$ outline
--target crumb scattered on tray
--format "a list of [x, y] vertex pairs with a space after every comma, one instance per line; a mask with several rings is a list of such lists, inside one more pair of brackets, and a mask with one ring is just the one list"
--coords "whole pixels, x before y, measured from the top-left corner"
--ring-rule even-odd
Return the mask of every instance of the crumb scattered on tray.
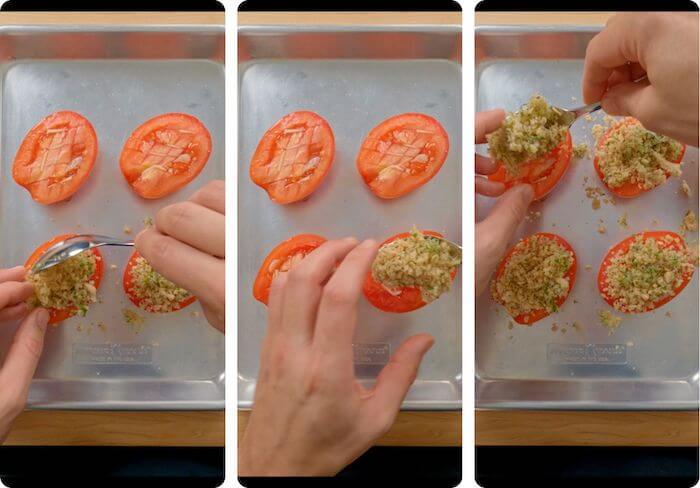
[[558, 331], [559, 327], [558, 327], [557, 323], [553, 323], [551, 327], [551, 331], [554, 332]]
[[116, 270], [118, 268], [117, 265], [113, 264], [110, 265], [110, 270]]
[[697, 218], [695, 214], [692, 210], [688, 210], [685, 214], [680, 228], [680, 234], [684, 236], [688, 232], [696, 231], [698, 228]]
[[153, 226], [153, 221], [151, 217], [145, 217], [143, 220], [144, 227], [145, 226]]
[[666, 316], [670, 318], [672, 317], [672, 313], [671, 311], [667, 311], [665, 314]]
[[587, 156], [588, 151], [588, 147], [586, 143], [580, 143], [574, 145], [573, 150], [574, 157], [579, 159], [584, 157]]
[[681, 185], [681, 190], [683, 194], [687, 197], [693, 196], [692, 195], [692, 191], [686, 180], [682, 180]]
[[588, 264], [587, 264], [583, 267], [587, 270], [591, 270], [592, 269], [592, 265]]
[[573, 329], [577, 331], [579, 331], [581, 330], [581, 326], [578, 322], [574, 321], [572, 325]]
[[627, 229], [625, 228], [629, 227], [629, 223], [627, 220], [627, 212], [626, 212], [622, 214], [618, 220], [617, 218], [617, 222], [623, 229]]
[[197, 310], [191, 312], [191, 316], [195, 318], [199, 317], [200, 315], [199, 311], [195, 311]]
[[126, 225], [124, 225], [123, 230], [124, 233], [127, 234], [131, 234], [132, 232], [132, 228], [130, 226]]
[[606, 231], [606, 227], [604, 225], [600, 224], [597, 230], [599, 234], [604, 234]]
[[612, 335], [617, 327], [618, 328], [622, 320], [622, 318], [615, 315], [608, 310], [599, 310], [598, 314], [600, 322], [603, 326], [609, 329], [609, 333]]
[[589, 122], [593, 120], [593, 118], [591, 114], [589, 113], [587, 113], [583, 116], [584, 120], [589, 121]]
[[129, 309], [124, 308], [122, 311], [123, 318], [126, 323], [130, 325], [140, 325], [144, 323], [144, 318], [140, 315], [134, 311]]

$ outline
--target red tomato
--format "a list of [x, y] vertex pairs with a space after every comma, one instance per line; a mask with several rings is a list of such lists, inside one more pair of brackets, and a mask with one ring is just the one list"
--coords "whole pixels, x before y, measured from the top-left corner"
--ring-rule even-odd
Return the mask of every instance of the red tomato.
[[[397, 313], [403, 313], [412, 311], [420, 308], [428, 304], [423, 300], [420, 288], [416, 287], [404, 287], [400, 289], [390, 291], [380, 283], [374, 279], [370, 270], [367, 275], [364, 283], [363, 290], [365, 296], [369, 302], [377, 308], [386, 312]], [[410, 236], [410, 233], [404, 232], [395, 235], [384, 241], [380, 247], [393, 241], [402, 238]], [[422, 234], [443, 238], [444, 236], [438, 232], [426, 230], [420, 230]], [[456, 269], [452, 274], [452, 280], [456, 275]]]
[[436, 119], [420, 113], [406, 113], [390, 117], [372, 129], [363, 142], [356, 161], [358, 170], [364, 181], [373, 193], [379, 197], [387, 199], [393, 199], [407, 194], [428, 182], [439, 171], [447, 156], [449, 148], [448, 134]]
[[120, 168], [125, 178], [134, 191], [143, 198], [156, 199], [171, 194], [189, 183], [202, 171], [210, 155], [212, 144], [210, 135], [206, 127], [195, 116], [179, 113], [167, 113], [152, 118], [141, 125], [132, 133], [125, 143], [120, 156]]
[[264, 134], [259, 143], [250, 163], [250, 176], [253, 182], [264, 189], [272, 201], [281, 204], [288, 204], [305, 199], [318, 188], [331, 167], [335, 150], [334, 135], [327, 121], [314, 112], [306, 111], [289, 113], [281, 119]]
[[521, 166], [521, 172], [518, 176], [514, 177], [507, 173], [505, 166], [501, 165], [496, 172], [488, 177], [489, 180], [504, 183], [507, 189], [521, 183], [527, 183], [533, 186], [534, 192], [534, 200], [540, 200], [550, 193], [567, 170], [573, 153], [573, 147], [570, 133], [567, 132], [566, 140], [545, 155], [533, 161], [526, 163]]
[[[686, 244], [682, 237], [675, 233], [670, 231], [646, 231], [641, 233], [633, 235], [625, 239], [611, 248], [604, 258], [600, 266], [598, 274], [598, 286], [600, 294], [604, 300], [614, 308], [625, 313], [636, 313], [630, 311], [617, 308], [614, 304], [616, 298], [607, 294], [604, 290], [607, 277], [607, 270], [611, 263], [612, 258], [619, 252], [624, 253], [628, 251], [632, 243], [637, 236], [641, 234], [645, 240], [649, 238], [655, 239], [662, 247], [682, 250], [686, 248]], [[682, 283], [674, 290], [673, 294], [650, 305], [646, 312], [656, 309], [667, 303], [680, 293], [690, 281], [693, 275], [693, 270], [682, 277]], [[674, 241], [668, 242], [663, 239], [667, 236], [674, 238]]]
[[284, 241], [275, 247], [267, 256], [261, 266], [256, 277], [253, 287], [253, 295], [255, 299], [267, 305], [268, 301], [270, 288], [273, 278], [280, 272], [284, 272], [288, 271], [295, 265], [315, 249], [324, 243], [326, 239], [320, 236], [311, 234], [299, 234]]
[[16, 154], [13, 165], [13, 177], [16, 182], [28, 190], [35, 201], [44, 204], [51, 204], [70, 198], [87, 179], [94, 165], [98, 150], [97, 136], [93, 127], [89, 121], [78, 113], [69, 111], [59, 111], [46, 117], [28, 132]]
[[[546, 233], [536, 233], [524, 238], [526, 240], [536, 236], [540, 236], [554, 240], [561, 246], [569, 251], [573, 254], [573, 261], [571, 266], [564, 276], [568, 278], [569, 286], [567, 293], [556, 301], [558, 308], [565, 302], [574, 286], [577, 268], [577, 260], [575, 252], [569, 243], [564, 239], [556, 234]], [[523, 314], [521, 314], [513, 318], [517, 323], [525, 325], [531, 325], [552, 313], [545, 309], [539, 309]], [[503, 273], [510, 258], [516, 252], [516, 246], [513, 246], [501, 261], [495, 275], [495, 279], [498, 279]]]
[[[615, 195], [624, 198], [632, 198], [652, 189], [646, 190], [642, 189], [637, 183], [628, 182], [616, 188], [610, 187], [604, 180], [604, 175], [600, 167], [599, 157], [596, 155], [593, 162], [596, 171], [601, 181], [608, 190]], [[615, 131], [624, 126], [636, 124], [641, 126], [641, 122], [631, 117], [627, 117], [615, 125], [609, 128], [600, 138], [597, 145], [598, 150], [602, 147], [604, 143]], [[678, 158], [670, 162], [680, 165], [687, 146], [683, 145]], [[671, 174], [666, 172], [667, 178]]]
[[[47, 249], [59, 242], [76, 235], [77, 234], [64, 234], [55, 237], [38, 247], [29, 257], [25, 263], [24, 267], [29, 271]], [[75, 315], [78, 311], [76, 307], [71, 307], [64, 309], [47, 309], [49, 313], [49, 319], [48, 324], [55, 324], [60, 322]], [[96, 289], [99, 289], [103, 273], [103, 259], [101, 254], [98, 249], [92, 249], [84, 252], [92, 252], [96, 257], [96, 263], [95, 270], [89, 281], [93, 282]]]
[[[136, 265], [136, 261], [140, 256], [139, 252], [135, 251], [131, 256], [125, 268], [123, 276], [123, 287], [126, 295], [133, 304], [142, 309], [152, 313], [164, 313], [166, 312], [154, 310], [149, 306], [142, 304], [142, 300], [135, 294], [131, 270]], [[170, 312], [176, 311], [186, 307], [196, 301], [196, 297], [193, 296], [189, 296], [177, 304], [175, 304]]]

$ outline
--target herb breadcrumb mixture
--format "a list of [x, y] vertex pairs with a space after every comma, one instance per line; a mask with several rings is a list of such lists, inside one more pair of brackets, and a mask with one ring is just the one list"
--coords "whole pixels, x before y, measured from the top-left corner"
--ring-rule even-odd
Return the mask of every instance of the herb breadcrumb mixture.
[[178, 286], [155, 271], [142, 255], [136, 259], [135, 265], [130, 268], [134, 296], [140, 300], [140, 304], [149, 311], [156, 312], [170, 312], [176, 309], [176, 306], [191, 295], [188, 291]]
[[651, 132], [638, 123], [630, 123], [626, 118], [612, 126], [613, 129], [603, 143], [597, 149], [597, 155], [604, 182], [612, 188], [617, 188], [627, 183], [637, 184], [641, 189], [648, 190], [658, 186], [665, 182], [668, 175], [677, 176], [681, 174], [680, 164], [670, 162], [679, 157], [682, 147], [680, 143], [668, 137]]
[[452, 279], [451, 275], [461, 262], [461, 254], [446, 242], [423, 234], [414, 227], [409, 236], [392, 241], [380, 247], [371, 269], [373, 278], [384, 286], [389, 291], [405, 287], [419, 287], [424, 302], [429, 303], [450, 289]]
[[[680, 238], [668, 235], [662, 238], [663, 244], [653, 238], [644, 238], [641, 234], [636, 236], [626, 253], [619, 250], [612, 258], [604, 276], [603, 291], [614, 300], [613, 307], [624, 312], [642, 312], [651, 310], [658, 301], [673, 295], [688, 274], [693, 272], [693, 259], [691, 253]], [[683, 245], [680, 250], [669, 246]]]
[[124, 308], [122, 311], [122, 315], [125, 322], [130, 325], [140, 325], [144, 323], [144, 318], [134, 311], [129, 309]]
[[588, 151], [588, 147], [586, 143], [578, 143], [580, 144], [575, 144], [573, 147], [573, 154], [575, 158], [582, 158], [586, 156]]
[[567, 295], [569, 288], [569, 278], [565, 275], [573, 263], [574, 258], [572, 252], [565, 248], [555, 240], [540, 235], [536, 235], [520, 241], [516, 245], [514, 251], [507, 260], [504, 270], [492, 283], [491, 290], [493, 298], [504, 306], [511, 316], [516, 316], [538, 310], [544, 309], [550, 312], [558, 311], [557, 301]]
[[685, 235], [688, 232], [696, 231], [698, 229], [698, 225], [697, 218], [695, 214], [692, 210], [688, 210], [685, 214], [681, 225], [680, 230], [681, 235]]
[[608, 310], [600, 310], [598, 313], [599, 319], [601, 324], [610, 330], [610, 334], [612, 334], [616, 328], [621, 324], [622, 318], [614, 315], [613, 313]]
[[520, 171], [520, 166], [549, 152], [565, 140], [568, 129], [562, 118], [563, 112], [549, 105], [541, 95], [533, 95], [527, 104], [517, 111], [509, 113], [502, 124], [498, 129], [487, 136], [489, 147], [489, 153], [494, 159], [503, 163], [508, 173], [513, 176], [518, 175]]
[[96, 302], [96, 289], [95, 284], [91, 279], [96, 269], [98, 256], [92, 252], [83, 252], [39, 273], [29, 273], [26, 280], [34, 286], [34, 295], [29, 302], [30, 307], [41, 307], [57, 309], [63, 309], [73, 307], [77, 308], [79, 313], [84, 316], [87, 312], [89, 305]]

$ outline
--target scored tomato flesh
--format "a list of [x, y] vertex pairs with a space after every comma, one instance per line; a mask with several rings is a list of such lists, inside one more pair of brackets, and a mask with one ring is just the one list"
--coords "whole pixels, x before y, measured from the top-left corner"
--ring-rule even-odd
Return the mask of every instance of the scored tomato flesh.
[[372, 129], [363, 142], [356, 161], [359, 173], [372, 192], [379, 197], [389, 199], [400, 197], [427, 183], [440, 169], [445, 161], [449, 148], [449, 138], [441, 124], [435, 119], [427, 115], [416, 113], [406, 113], [391, 117]]
[[[600, 158], [596, 155], [593, 162], [595, 170], [604, 186], [612, 193], [617, 196], [624, 198], [633, 198], [654, 188], [646, 190], [641, 187], [636, 183], [628, 182], [618, 187], [612, 188], [605, 182], [603, 173], [600, 167]], [[630, 125], [641, 125], [641, 122], [631, 117], [627, 117], [614, 126], [609, 128], [600, 138], [596, 147], [600, 149], [609, 137], [622, 127]], [[682, 147], [678, 157], [670, 162], [676, 164], [680, 164], [686, 151], [686, 145], [682, 143]], [[665, 171], [667, 178], [671, 176], [669, 172]]]
[[253, 295], [255, 299], [267, 305], [269, 297], [270, 287], [274, 278], [281, 272], [287, 272], [315, 249], [322, 245], [327, 240], [323, 237], [312, 234], [301, 234], [292, 237], [282, 242], [271, 251], [265, 259], [259, 270], [254, 283], [253, 290]]
[[[558, 308], [565, 302], [574, 286], [577, 269], [577, 260], [575, 252], [569, 243], [560, 236], [550, 233], [535, 233], [524, 239], [528, 240], [537, 236], [541, 236], [555, 241], [562, 247], [571, 252], [573, 259], [571, 266], [563, 276], [568, 279], [569, 286], [565, 295], [559, 298], [556, 302]], [[545, 309], [539, 309], [524, 313], [512, 318], [516, 322], [523, 325], [530, 325], [553, 313]], [[501, 261], [495, 275], [496, 280], [500, 278], [503, 273], [510, 258], [516, 251], [517, 243], [509, 250]]]
[[120, 168], [125, 178], [134, 191], [143, 198], [152, 199], [160, 198], [176, 191], [190, 182], [201, 172], [209, 158], [212, 146], [211, 137], [206, 127], [195, 116], [179, 113], [167, 113], [150, 119], [136, 129], [126, 141], [120, 156]]
[[[49, 248], [61, 241], [75, 236], [77, 234], [64, 234], [55, 237], [36, 248], [26, 261], [24, 267], [29, 271], [33, 265], [37, 262], [43, 253]], [[48, 324], [56, 324], [76, 314], [78, 310], [76, 307], [69, 307], [64, 309], [60, 309], [48, 308], [49, 316]], [[103, 259], [101, 254], [98, 249], [94, 248], [85, 252], [92, 252], [96, 257], [95, 271], [88, 281], [92, 281], [96, 289], [99, 289], [103, 273]]]
[[[136, 250], [131, 256], [125, 268], [123, 276], [123, 288], [128, 298], [133, 304], [142, 309], [152, 313], [165, 313], [167, 312], [152, 309], [150, 306], [143, 304], [141, 299], [136, 294], [134, 290], [134, 283], [131, 271], [136, 264], [136, 260], [142, 255]], [[198, 299], [194, 296], [189, 296], [180, 302], [172, 305], [172, 309], [168, 312], [173, 312], [184, 308], [193, 303]]]
[[489, 175], [488, 180], [504, 183], [506, 189], [518, 184], [525, 183], [530, 184], [534, 191], [534, 200], [540, 200], [550, 193], [567, 170], [573, 153], [573, 146], [571, 136], [567, 131], [566, 139], [559, 145], [546, 154], [534, 160], [521, 165], [519, 174], [515, 176], [509, 174], [506, 170], [505, 166], [501, 164], [495, 173]]
[[263, 135], [252, 158], [250, 166], [250, 176], [253, 182], [265, 190], [272, 201], [281, 204], [289, 204], [306, 198], [317, 189], [330, 169], [334, 156], [335, 149], [334, 136], [330, 126], [327, 121], [314, 112], [300, 111], [288, 114], [281, 119]]
[[43, 204], [50, 204], [65, 200], [72, 196], [87, 179], [96, 160], [98, 149], [97, 136], [91, 123], [80, 114], [70, 111], [59, 111], [48, 116], [31, 129], [25, 137], [15, 157], [13, 165], [13, 179], [29, 191], [34, 200]]
[[[636, 237], [641, 234], [644, 240], [651, 238], [655, 239], [661, 247], [679, 250], [684, 250], [686, 247], [684, 239], [676, 233], [669, 231], [646, 231], [641, 233], [630, 236], [617, 244], [610, 249], [604, 258], [600, 266], [597, 279], [598, 283], [599, 292], [602, 298], [612, 307], [624, 313], [643, 313], [656, 309], [669, 302], [683, 290], [691, 280], [693, 275], [693, 271], [688, 272], [682, 276], [682, 281], [680, 285], [676, 287], [671, 295], [651, 304], [649, 308], [643, 312], [636, 311], [622, 310], [614, 306], [616, 297], [611, 296], [604, 291], [607, 278], [607, 270], [611, 264], [612, 259], [620, 252], [624, 254], [628, 251]], [[674, 239], [667, 242], [664, 238], [669, 236]]]
[[[394, 313], [403, 313], [412, 311], [421, 308], [427, 304], [423, 299], [421, 292], [419, 287], [404, 287], [394, 290], [390, 290], [373, 278], [371, 269], [367, 274], [363, 287], [364, 294], [368, 301], [377, 308], [383, 311]], [[398, 239], [409, 237], [411, 233], [405, 232], [393, 236], [383, 242], [380, 247]], [[426, 230], [421, 230], [420, 232], [425, 235], [443, 238], [444, 236], [438, 232]], [[452, 280], [454, 280], [456, 273], [456, 268], [451, 275]]]

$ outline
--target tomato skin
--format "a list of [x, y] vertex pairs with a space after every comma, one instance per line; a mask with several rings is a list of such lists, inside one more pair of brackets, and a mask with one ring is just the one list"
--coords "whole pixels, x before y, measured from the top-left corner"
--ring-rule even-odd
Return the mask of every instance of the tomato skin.
[[[380, 283], [374, 279], [371, 270], [367, 274], [363, 287], [363, 292], [368, 301], [377, 308], [383, 311], [393, 313], [403, 313], [412, 311], [421, 308], [427, 304], [423, 299], [419, 287], [404, 287], [398, 290], [398, 294], [395, 295], [391, 293]], [[395, 235], [385, 240], [379, 247], [401, 238], [409, 237], [411, 233], [405, 232]], [[426, 230], [421, 230], [421, 234], [442, 238], [445, 236], [437, 232]], [[453, 281], [456, 275], [456, 269], [451, 276]]]
[[[363, 142], [356, 160], [357, 168], [364, 182], [375, 195], [384, 199], [394, 199], [410, 193], [425, 184], [437, 174], [446, 160], [449, 150], [449, 138], [447, 132], [435, 118], [419, 113], [405, 113], [390, 117], [372, 129]], [[422, 136], [420, 131], [412, 143], [422, 137], [428, 138], [419, 140], [424, 143], [419, 149], [394, 138], [403, 130], [430, 131], [432, 136]], [[408, 146], [416, 155], [403, 156], [392, 155], [388, 151], [396, 146], [405, 153]], [[401, 169], [385, 178], [381, 178], [382, 170], [399, 165]]]
[[[627, 252], [635, 238], [640, 234], [645, 239], [652, 238], [661, 244], [671, 248], [680, 250], [686, 247], [684, 239], [679, 235], [671, 231], [645, 231], [640, 233], [634, 234], [623, 240], [611, 248], [605, 256], [599, 268], [597, 279], [599, 292], [601, 296], [610, 306], [623, 313], [643, 313], [651, 311], [664, 305], [677, 296], [688, 284], [693, 276], [694, 272], [692, 271], [684, 276], [681, 285], [674, 289], [674, 293], [652, 304], [651, 307], [643, 311], [632, 311], [620, 309], [614, 306], [615, 297], [610, 296], [604, 291], [606, 279], [606, 273], [612, 259], [618, 251]], [[669, 243], [662, 241], [665, 236], [670, 236], [675, 239], [680, 240]]]
[[[44, 251], [59, 242], [76, 235], [70, 233], [57, 236], [37, 247], [25, 262], [24, 267], [29, 271], [34, 264], [39, 260]], [[48, 324], [53, 325], [73, 316], [77, 313], [78, 309], [75, 307], [71, 307], [64, 309], [58, 309], [50, 308], [46, 310], [49, 312], [49, 319]], [[96, 262], [95, 271], [90, 279], [94, 284], [95, 288], [99, 289], [103, 273], [104, 266], [102, 256], [98, 249], [95, 248], [84, 252], [91, 252], [97, 257]]]
[[[307, 199], [321, 184], [332, 166], [335, 153], [335, 141], [332, 129], [324, 118], [312, 111], [297, 111], [284, 116], [264, 133], [251, 160], [249, 172], [252, 181], [266, 191], [273, 202], [284, 205]], [[299, 150], [291, 159], [283, 152], [284, 161], [275, 160], [279, 153], [280, 144], [291, 144], [299, 144], [304, 150]], [[308, 165], [314, 157], [318, 158], [316, 165], [310, 168]], [[296, 137], [295, 133], [303, 134]], [[313, 126], [314, 130], [309, 131]]]
[[327, 241], [325, 238], [314, 234], [298, 234], [282, 242], [272, 249], [265, 259], [260, 267], [253, 286], [253, 295], [255, 299], [266, 305], [268, 304], [270, 288], [274, 276], [270, 269], [271, 265], [276, 261], [284, 261], [290, 257], [298, 253], [303, 253], [304, 257]]
[[[212, 143], [210, 133], [201, 121], [192, 115], [180, 113], [167, 113], [153, 117], [137, 127], [125, 142], [120, 157], [120, 169], [131, 188], [140, 196], [147, 199], [157, 199], [173, 193], [186, 185], [198, 176], [208, 161], [212, 147]], [[175, 148], [175, 154], [165, 157], [163, 151], [173, 152], [173, 142], [181, 144]], [[159, 133], [168, 138], [176, 137], [175, 141], [165, 141], [158, 138]], [[183, 134], [191, 139], [182, 142], [179, 138]], [[143, 150], [147, 150], [145, 156]]]
[[[47, 116], [28, 132], [18, 150], [13, 163], [13, 178], [17, 184], [26, 188], [36, 202], [48, 205], [68, 199], [85, 183], [91, 172], [98, 154], [98, 145], [97, 136], [91, 123], [79, 113], [68, 111], [59, 111]], [[47, 141], [48, 131], [58, 132], [67, 130], [74, 143], [64, 147], [58, 154], [41, 150], [41, 146], [48, 144], [54, 147], [55, 139]], [[37, 174], [40, 165], [32, 164], [41, 157], [39, 153], [44, 155], [53, 154], [56, 159], [52, 164], [44, 166], [53, 168], [52, 173], [45, 173], [45, 168], [41, 170], [41, 174]], [[73, 166], [72, 162], [79, 156], [80, 164]], [[56, 173], [63, 171], [59, 176], [60, 182], [55, 181]], [[75, 159], [66, 160], [67, 156]]]
[[134, 251], [126, 265], [123, 276], [123, 288], [126, 295], [133, 304], [145, 311], [152, 313], [168, 313], [177, 311], [188, 306], [197, 300], [196, 296], [191, 296], [185, 299], [173, 306], [173, 309], [167, 312], [154, 310], [150, 307], [142, 304], [142, 301], [135, 295], [133, 281], [131, 277], [131, 269], [135, 266], [137, 258], [141, 256], [138, 251]]
[[[543, 232], [539, 232], [526, 237], [518, 242], [539, 236], [554, 240], [560, 245], [572, 253], [573, 257], [573, 261], [571, 266], [564, 276], [569, 278], [569, 288], [566, 294], [555, 302], [559, 308], [565, 302], [574, 286], [577, 272], [577, 258], [573, 249], [569, 243], [559, 235]], [[523, 314], [521, 314], [513, 318], [516, 323], [530, 326], [541, 319], [546, 317], [552, 313], [544, 309], [539, 309]], [[506, 254], [501, 261], [495, 275], [494, 279], [498, 279], [502, 275], [511, 256], [515, 253], [517, 244], [515, 244]]]
[[[619, 197], [624, 198], [633, 198], [647, 192], [652, 190], [656, 187], [645, 190], [635, 183], [628, 182], [616, 188], [610, 187], [604, 180], [604, 175], [600, 167], [600, 157], [596, 154], [593, 162], [595, 170], [601, 182], [610, 192]], [[600, 138], [597, 145], [597, 149], [601, 148], [606, 140], [613, 134], [615, 130], [623, 126], [636, 124], [641, 126], [641, 122], [631, 117], [627, 117], [619, 123], [608, 129]], [[682, 148], [680, 152], [679, 157], [670, 162], [676, 164], [680, 164], [686, 151], [686, 145], [682, 143]], [[667, 179], [671, 174], [666, 172]]]
[[544, 156], [521, 166], [521, 175], [513, 179], [508, 173], [502, 163], [494, 174], [488, 176], [489, 180], [503, 183], [507, 189], [518, 184], [526, 183], [532, 185], [534, 192], [534, 200], [540, 200], [550, 193], [568, 169], [573, 152], [573, 146], [570, 132], [568, 132], [565, 141]]

